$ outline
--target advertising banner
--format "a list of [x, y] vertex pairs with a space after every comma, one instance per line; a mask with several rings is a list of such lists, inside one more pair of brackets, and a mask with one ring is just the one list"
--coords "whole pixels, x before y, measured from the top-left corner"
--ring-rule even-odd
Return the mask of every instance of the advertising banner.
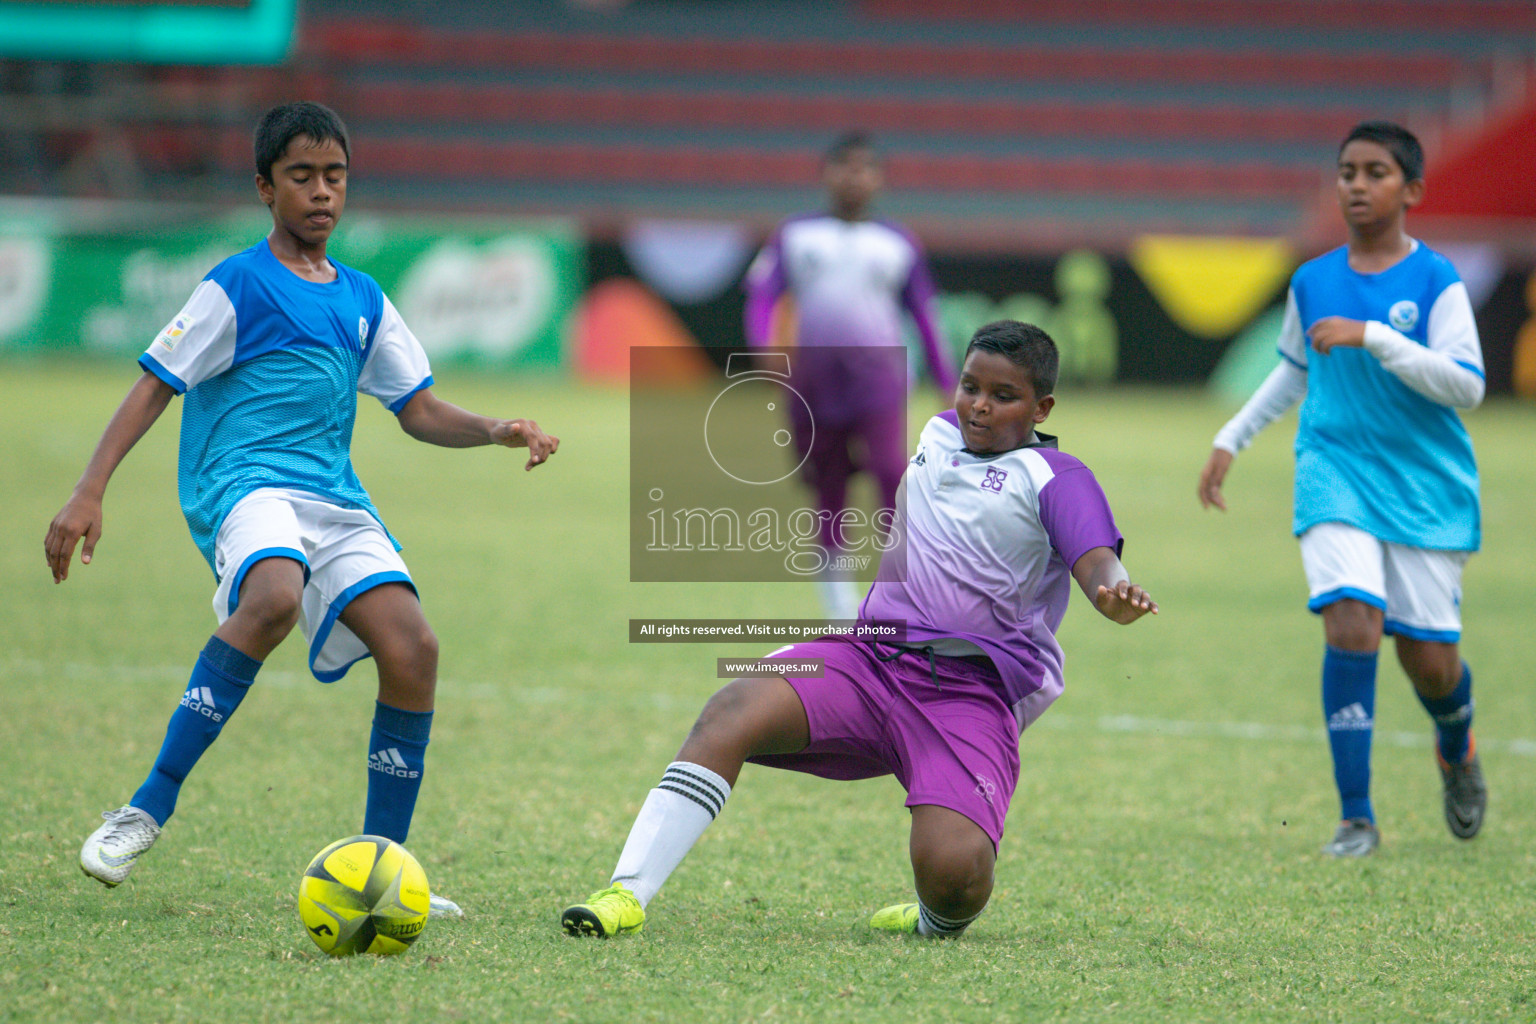
[[[975, 328], [997, 319], [1018, 319], [1042, 326], [1060, 346], [1062, 382], [1069, 385], [1137, 384], [1206, 385], [1231, 402], [1242, 402], [1277, 363], [1276, 346], [1291, 272], [1308, 256], [1283, 239], [1146, 236], [1120, 254], [1081, 249], [1049, 254], [929, 252], [942, 340], [958, 359]], [[573, 366], [584, 378], [605, 379], [630, 345], [669, 345], [703, 354], [722, 366], [725, 354], [744, 344], [741, 272], [706, 292], [679, 295], [633, 247], [594, 240], [588, 247], [586, 276], [593, 284], [578, 310]], [[1439, 243], [1436, 248], [1450, 258], [1467, 288], [1476, 314], [1490, 392], [1536, 396], [1536, 270], [1490, 246]]]
[[[349, 216], [328, 249], [336, 259], [375, 277], [435, 361], [465, 360], [496, 367], [556, 368], [562, 365], [571, 312], [583, 287], [584, 249], [577, 233], [563, 222], [454, 222]], [[156, 222], [134, 217], [125, 225], [88, 228], [53, 223], [0, 221], [0, 352], [45, 350], [130, 356], [142, 350], [179, 309], [199, 282], [219, 261], [260, 241], [271, 226], [259, 210], [253, 214]]]

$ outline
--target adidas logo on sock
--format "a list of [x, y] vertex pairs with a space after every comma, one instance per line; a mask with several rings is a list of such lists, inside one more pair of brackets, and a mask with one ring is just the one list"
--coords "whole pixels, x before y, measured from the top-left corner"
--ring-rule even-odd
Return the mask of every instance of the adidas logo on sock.
[[190, 711], [207, 717], [216, 723], [223, 721], [224, 714], [217, 711], [213, 694], [210, 688], [206, 686], [193, 686], [188, 689], [179, 703]]
[[411, 770], [397, 748], [390, 747], [369, 755], [369, 769], [375, 771], [402, 778], [420, 778], [420, 770]]
[[1356, 702], [1335, 711], [1328, 719], [1327, 726], [1330, 731], [1360, 731], [1372, 729], [1373, 719], [1365, 710], [1361, 702]]

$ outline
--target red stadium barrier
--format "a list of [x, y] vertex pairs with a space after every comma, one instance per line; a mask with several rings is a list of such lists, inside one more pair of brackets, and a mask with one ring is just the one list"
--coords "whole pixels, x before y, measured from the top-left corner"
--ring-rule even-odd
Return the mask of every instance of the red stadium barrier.
[[503, 32], [449, 30], [326, 19], [307, 28], [303, 46], [318, 61], [375, 64], [385, 62], [414, 66], [586, 69], [615, 72], [846, 76], [894, 76], [953, 80], [1139, 82], [1234, 85], [1253, 84], [1369, 86], [1375, 88], [1444, 88], [1466, 74], [1470, 62], [1447, 54], [1388, 50], [1294, 51], [1286, 49], [1212, 49], [1009, 46], [831, 40], [723, 39], [585, 35], [531, 31]]
[[[1491, 33], [1536, 32], [1536, 5], [1526, 0], [1353, 0], [1347, 4], [1331, 0], [1157, 0], [1098, 0], [1090, 10], [1095, 24], [1168, 25], [1326, 30], [1387, 28], [1420, 32], [1479, 31]], [[1078, 0], [1031, 0], [1023, 5], [1015, 0], [861, 0], [861, 12], [872, 19], [1050, 23], [1084, 23], [1086, 7]]]
[[1105, 138], [1233, 139], [1333, 144], [1351, 124], [1382, 111], [1345, 107], [1246, 107], [1230, 104], [1207, 105], [1162, 103], [1055, 101], [1047, 102], [946, 98], [935, 99], [744, 92], [644, 91], [558, 86], [423, 84], [369, 79], [324, 88], [351, 117], [466, 125], [551, 124], [764, 130], [835, 131], [854, 124], [872, 131], [977, 136], [1047, 135]]
[[[819, 152], [719, 148], [584, 144], [496, 143], [475, 140], [363, 135], [353, 139], [370, 175], [434, 176], [460, 180], [605, 182], [609, 183], [761, 187], [800, 187], [815, 178], [820, 161]], [[1264, 198], [1311, 195], [1320, 186], [1319, 170], [1243, 162], [1226, 164], [1192, 161], [1108, 161], [899, 152], [887, 158], [887, 175], [894, 188], [946, 191], [1091, 193]], [[130, 134], [149, 165], [190, 154], [208, 155], [208, 135], [199, 126], [163, 125], [133, 130]], [[228, 129], [214, 134], [216, 160], [225, 171], [246, 171], [250, 165], [249, 136], [244, 130]]]

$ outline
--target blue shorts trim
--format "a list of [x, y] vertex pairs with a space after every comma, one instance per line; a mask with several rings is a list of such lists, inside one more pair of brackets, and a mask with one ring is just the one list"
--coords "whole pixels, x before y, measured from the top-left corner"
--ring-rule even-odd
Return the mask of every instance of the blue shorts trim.
[[1342, 587], [1316, 596], [1308, 600], [1307, 608], [1316, 614], [1326, 607], [1345, 599], [1353, 599], [1385, 611], [1387, 606], [1385, 598], [1354, 587]]
[[1389, 635], [1406, 637], [1413, 640], [1454, 644], [1460, 641], [1460, 630], [1434, 630], [1411, 626], [1388, 619], [1384, 624], [1384, 634]]
[[167, 369], [146, 352], [138, 358], [138, 364], [146, 371], [152, 373], [172, 388], [178, 394], [184, 394], [188, 389], [186, 383], [173, 373]]
[[369, 575], [346, 589], [331, 602], [323, 621], [315, 632], [310, 646], [309, 667], [315, 678], [323, 683], [330, 683], [341, 679], [353, 665], [371, 655], [364, 655], [335, 670], [321, 671], [314, 667], [319, 653], [323, 648], [336, 621], [347, 606], [360, 595], [383, 584], [393, 582], [403, 582], [416, 592], [413, 581], [404, 573], [392, 570]]
[[296, 549], [281, 547], [259, 549], [245, 558], [237, 570], [231, 583], [227, 614], [232, 616], [238, 608], [240, 590], [244, 577], [256, 562], [275, 557], [288, 558], [301, 563], [305, 585], [309, 581], [311, 570], [304, 553]]

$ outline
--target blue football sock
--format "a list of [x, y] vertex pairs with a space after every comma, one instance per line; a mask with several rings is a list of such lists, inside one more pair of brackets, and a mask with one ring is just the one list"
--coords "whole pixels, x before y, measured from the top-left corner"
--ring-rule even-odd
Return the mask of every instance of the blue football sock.
[[1348, 651], [1329, 645], [1326, 649], [1322, 672], [1322, 701], [1334, 765], [1334, 774], [1342, 805], [1342, 818], [1362, 818], [1375, 822], [1370, 799], [1370, 756], [1373, 726], [1377, 656], [1375, 652]]
[[1461, 678], [1455, 690], [1447, 696], [1440, 698], [1428, 698], [1420, 694], [1419, 699], [1436, 723], [1440, 756], [1449, 764], [1458, 764], [1466, 758], [1469, 748], [1469, 735], [1473, 716], [1474, 704], [1471, 693], [1472, 679], [1470, 668], [1463, 663]]
[[201, 756], [214, 741], [229, 718], [240, 704], [262, 664], [214, 635], [202, 650], [192, 671], [186, 692], [171, 717], [162, 747], [148, 777], [130, 801], [131, 805], [148, 812], [162, 827], [174, 812], [181, 785]]
[[433, 712], [409, 712], [377, 701], [368, 756], [369, 778], [364, 827], [364, 833], [383, 836], [403, 844], [407, 838], [421, 781]]

